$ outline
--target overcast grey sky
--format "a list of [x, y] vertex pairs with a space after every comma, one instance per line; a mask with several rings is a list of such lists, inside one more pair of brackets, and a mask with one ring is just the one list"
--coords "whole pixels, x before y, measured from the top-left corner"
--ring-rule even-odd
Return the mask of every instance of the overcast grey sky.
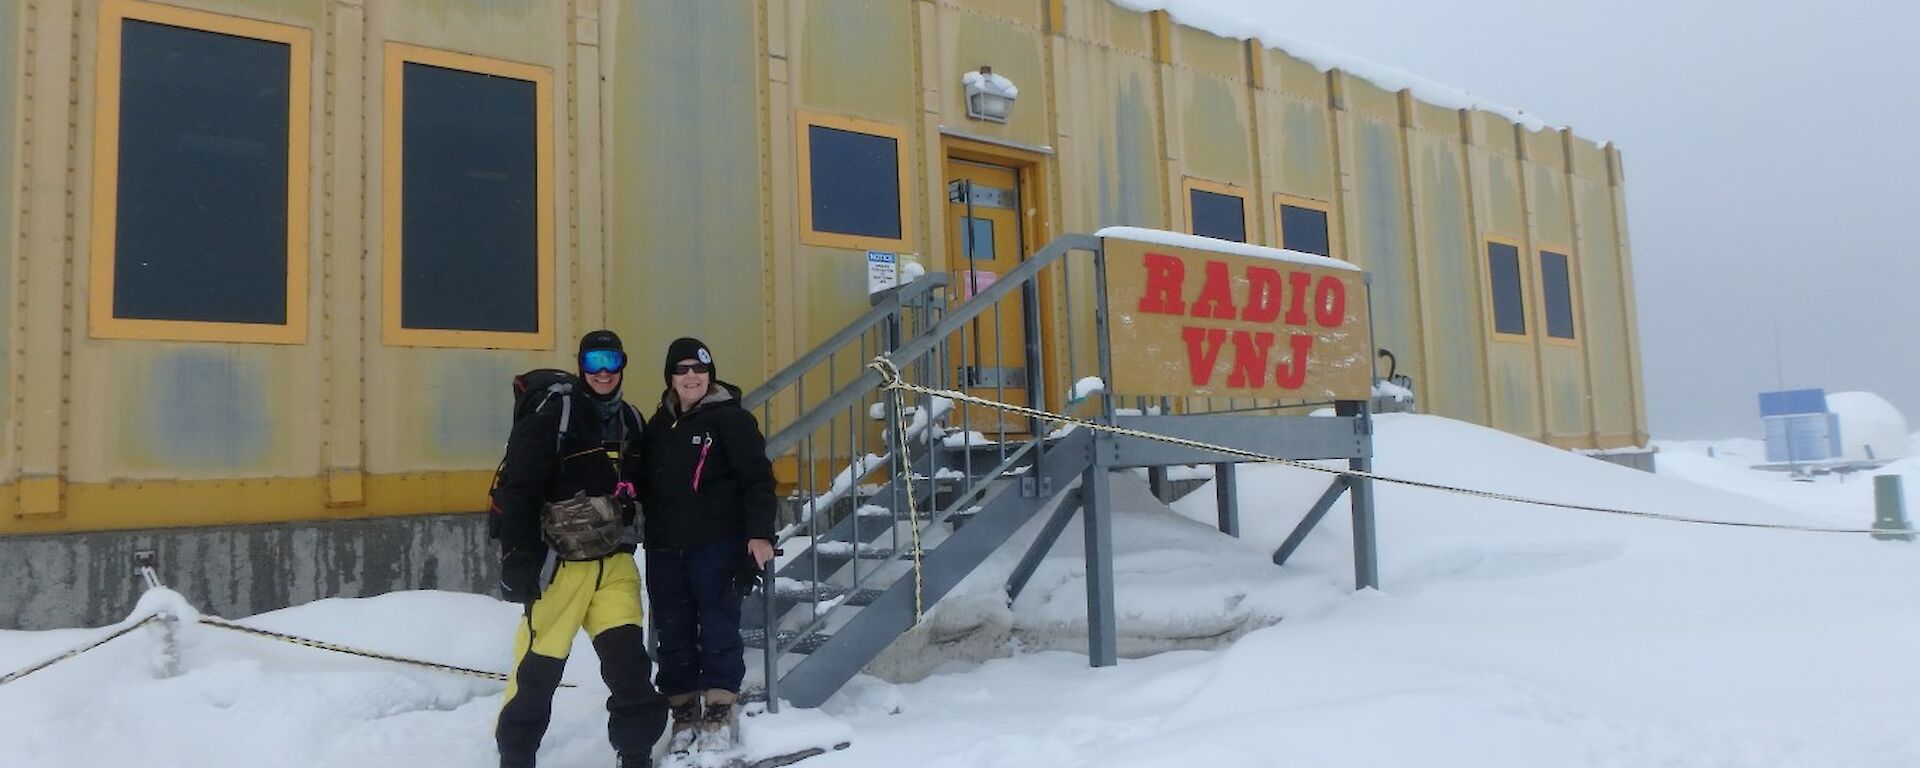
[[[1815, 4], [1634, 0], [1570, 3], [1533, 0], [1426, 2], [1411, 0], [1161, 0], [1175, 8], [1236, 12], [1292, 35], [1411, 72], [1571, 127], [1581, 136], [1616, 143], [1623, 153], [1650, 429], [1657, 438], [1759, 436], [1755, 394], [1779, 385], [1879, 392], [1920, 429], [1920, 344], [1914, 340], [1912, 299], [1920, 285], [1920, 40], [1920, 3], [1903, 0], [1836, 0]], [[1776, 374], [1775, 327], [1781, 352]]]

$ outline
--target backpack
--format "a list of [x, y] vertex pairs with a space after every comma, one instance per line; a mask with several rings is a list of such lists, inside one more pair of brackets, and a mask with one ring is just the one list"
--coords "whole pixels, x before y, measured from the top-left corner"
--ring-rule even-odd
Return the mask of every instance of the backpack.
[[[572, 393], [581, 386], [581, 380], [573, 373], [556, 369], [543, 368], [528, 371], [514, 376], [511, 383], [514, 397], [512, 421], [515, 426], [535, 413], [554, 397], [559, 396], [562, 410], [555, 440], [555, 451], [559, 452], [571, 425]], [[498, 541], [503, 511], [495, 495], [504, 479], [506, 460], [504, 455], [489, 488], [488, 535]]]

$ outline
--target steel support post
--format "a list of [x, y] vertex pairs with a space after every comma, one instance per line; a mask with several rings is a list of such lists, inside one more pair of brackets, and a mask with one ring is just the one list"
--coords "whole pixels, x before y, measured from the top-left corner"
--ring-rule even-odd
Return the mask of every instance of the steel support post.
[[1081, 490], [1076, 489], [1069, 492], [1044, 524], [1041, 531], [1011, 575], [1005, 587], [1010, 605], [1017, 599], [1032, 576], [1065, 529], [1073, 516], [1082, 506], [1083, 495]]
[[1273, 555], [1272, 562], [1276, 565], [1283, 565], [1297, 549], [1347, 489], [1349, 480], [1347, 476], [1336, 476], [1325, 491]]
[[1169, 473], [1167, 465], [1147, 467], [1150, 491], [1157, 500], [1164, 504], [1172, 502], [1172, 491], [1169, 479]]
[[[1350, 475], [1347, 479], [1350, 492], [1356, 589], [1378, 588], [1379, 584], [1372, 482], [1368, 477]], [[1349, 468], [1357, 472], [1371, 473], [1371, 442], [1373, 431], [1370, 411], [1366, 401], [1342, 401], [1336, 404], [1337, 415], [1357, 418], [1364, 445], [1363, 456], [1349, 460]]]
[[1237, 502], [1237, 486], [1236, 465], [1232, 463], [1219, 463], [1214, 465], [1218, 527], [1221, 532], [1237, 538], [1240, 536], [1240, 529]]
[[1108, 470], [1102, 458], [1102, 442], [1106, 437], [1105, 433], [1097, 433], [1092, 443], [1093, 461], [1086, 471], [1082, 485], [1084, 502], [1083, 513], [1088, 610], [1089, 664], [1095, 667], [1111, 666], [1117, 663], [1117, 627], [1112, 552], [1111, 492], [1108, 483]]

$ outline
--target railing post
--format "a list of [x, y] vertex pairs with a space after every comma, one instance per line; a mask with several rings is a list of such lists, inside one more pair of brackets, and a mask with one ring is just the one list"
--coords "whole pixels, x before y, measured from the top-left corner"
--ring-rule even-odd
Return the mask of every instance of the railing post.
[[[1112, 578], [1111, 527], [1111, 493], [1108, 484], [1108, 470], [1103, 450], [1110, 436], [1097, 430], [1088, 444], [1091, 454], [1083, 485], [1085, 504], [1082, 515], [1084, 521], [1089, 620], [1089, 661], [1092, 667], [1112, 666], [1117, 663], [1117, 626]], [[1095, 252], [1096, 338], [1100, 375], [1105, 385], [1101, 394], [1102, 409], [1101, 422], [1110, 426], [1115, 423], [1112, 362], [1109, 332], [1110, 310], [1107, 300], [1107, 286], [1103, 250]]]
[[765, 688], [768, 712], [777, 714], [779, 710], [778, 681], [778, 623], [776, 613], [776, 573], [774, 563], [770, 560], [765, 567], [763, 575], [762, 593], [764, 616], [763, 664], [765, 677]]
[[[1025, 327], [1026, 394], [1028, 407], [1046, 410], [1046, 381], [1042, 340], [1043, 330], [1039, 309], [1039, 280], [1044, 270], [1034, 275], [1023, 289], [1023, 316]], [[1043, 493], [1049, 489], [1039, 487], [1044, 474], [1045, 438], [1046, 422], [1037, 417], [1028, 417], [1029, 436], [1036, 441], [1030, 475], [1035, 478], [1036, 492]], [[1060, 264], [1066, 264], [1064, 256]]]

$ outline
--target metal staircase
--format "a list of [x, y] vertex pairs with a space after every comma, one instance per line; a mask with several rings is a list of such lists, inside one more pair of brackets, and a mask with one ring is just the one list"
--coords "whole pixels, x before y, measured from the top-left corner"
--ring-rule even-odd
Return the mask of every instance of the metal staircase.
[[[1088, 403], [1045, 390], [1046, 382], [1081, 382], [1082, 374], [1109, 373], [1100, 238], [1067, 235], [957, 304], [944, 274], [933, 274], [873, 296], [871, 309], [743, 398], [769, 432], [767, 453], [791, 488], [776, 545], [782, 552], [767, 587], [746, 599], [742, 634], [762, 662], [750, 671], [747, 694], [807, 708], [820, 705], [917, 622], [918, 618], [1037, 515], [1052, 515], [1006, 589], [1015, 595], [1076, 510], [1087, 510], [1090, 613], [1105, 619], [1092, 622], [1090, 655], [1096, 666], [1114, 663], [1111, 564], [1104, 482], [1084, 482], [1112, 468], [1212, 462], [1223, 477], [1222, 531], [1229, 531], [1233, 458], [1076, 429], [1047, 435], [1044, 424], [926, 395], [894, 396], [867, 363], [878, 355], [893, 361], [903, 379], [929, 388], [958, 390], [1001, 402], [1024, 402], [1056, 412]], [[1186, 413], [1228, 409], [1232, 416], [1125, 416], [1112, 395], [1101, 394], [1091, 417], [1153, 429], [1175, 429], [1175, 419], [1193, 436], [1300, 457], [1361, 459], [1368, 454], [1364, 403], [1353, 418], [1313, 419], [1307, 446], [1255, 427], [1268, 420], [1249, 416], [1259, 403], [1183, 404]], [[1043, 326], [1039, 312], [1044, 295], [1057, 322]], [[1059, 350], [1059, 360], [1045, 360], [1046, 349]], [[1156, 410], [1140, 400], [1138, 413]]]

